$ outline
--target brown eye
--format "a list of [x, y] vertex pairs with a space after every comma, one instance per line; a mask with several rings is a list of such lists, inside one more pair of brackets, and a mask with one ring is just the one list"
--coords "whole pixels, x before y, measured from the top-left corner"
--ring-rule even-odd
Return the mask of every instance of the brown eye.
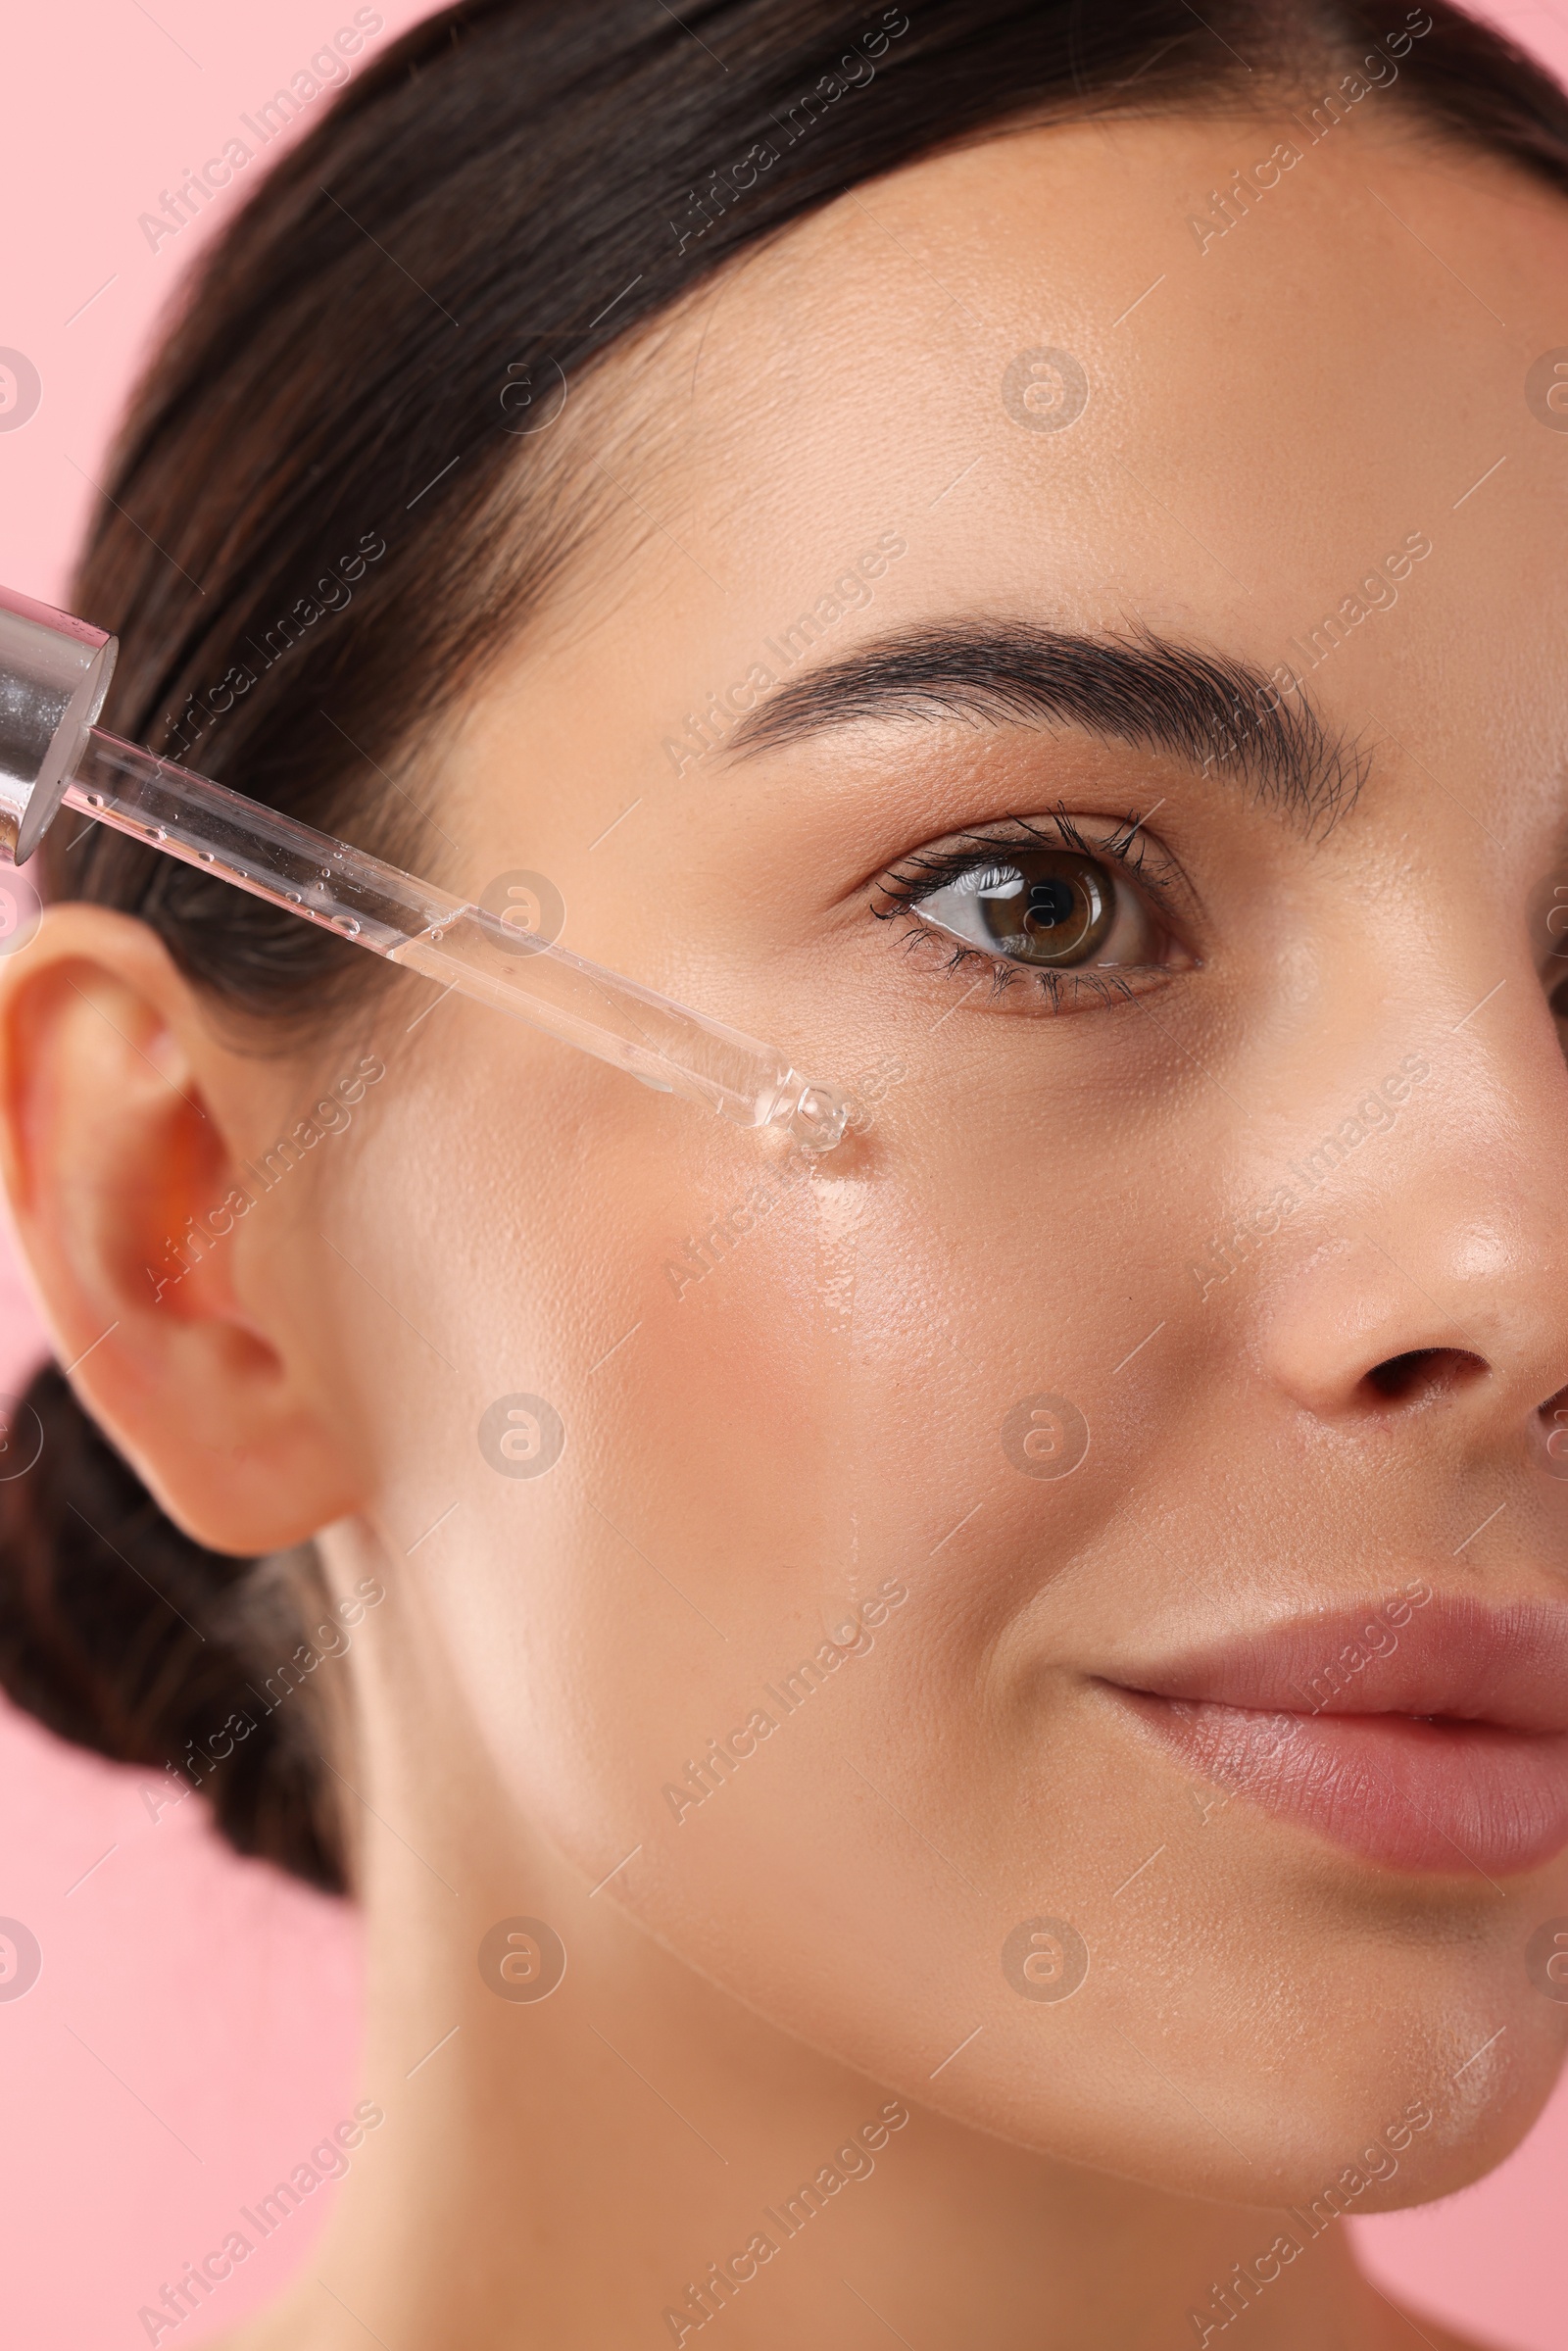
[[1144, 961], [1152, 943], [1144, 904], [1125, 877], [1107, 862], [1078, 851], [1046, 846], [1010, 848], [911, 902], [923, 920], [1009, 963], [1040, 969], [1063, 969], [1101, 961]]
[[[1195, 968], [1194, 960], [1152, 895], [1170, 886], [1158, 874], [1163, 852], [1144, 838], [1136, 864], [1116, 847], [1099, 853], [1093, 830], [1106, 821], [1065, 811], [1027, 828], [1035, 837], [998, 841], [972, 836], [953, 847], [939, 843], [911, 856], [905, 873], [892, 868], [886, 886], [893, 905], [916, 916], [922, 928], [943, 935], [994, 965], [1000, 990], [1010, 974], [1039, 974], [1039, 986], [1028, 995], [1048, 1001], [1053, 1010], [1116, 1002], [1133, 991], [1135, 974], [1141, 990], [1155, 974]], [[1062, 840], [1054, 842], [1043, 830], [1048, 821], [1059, 828]], [[956, 973], [965, 959], [961, 955], [948, 959]], [[1146, 859], [1156, 867], [1152, 876], [1144, 876]]]
[[1005, 860], [973, 877], [975, 907], [988, 942], [1014, 960], [1035, 965], [1070, 965], [1090, 960], [1108, 935], [1116, 910], [1116, 892], [1111, 878], [1097, 860], [1075, 852], [1044, 849], [1014, 853]]

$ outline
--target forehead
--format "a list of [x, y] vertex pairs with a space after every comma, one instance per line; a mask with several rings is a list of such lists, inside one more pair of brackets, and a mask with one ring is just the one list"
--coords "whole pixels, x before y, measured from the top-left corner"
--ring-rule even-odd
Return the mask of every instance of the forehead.
[[[1401, 654], [1418, 662], [1440, 649], [1450, 688], [1468, 663], [1529, 660], [1561, 625], [1558, 542], [1568, 481], [1568, 446], [1529, 370], [1568, 330], [1558, 294], [1568, 257], [1568, 203], [1492, 156], [1433, 140], [1376, 89], [1316, 131], [1308, 108], [1031, 129], [921, 164], [858, 189], [733, 269], [662, 328], [651, 365], [670, 435], [662, 532], [644, 546], [649, 576], [676, 582], [668, 625], [699, 616], [717, 652], [776, 608], [781, 624], [890, 525], [909, 540], [891, 600], [905, 612], [976, 606], [1109, 629], [1137, 614], [1159, 628], [1207, 636], [1270, 661], [1394, 560], [1418, 533], [1434, 551], [1404, 571]], [[1366, 669], [1354, 623], [1323, 700]]]

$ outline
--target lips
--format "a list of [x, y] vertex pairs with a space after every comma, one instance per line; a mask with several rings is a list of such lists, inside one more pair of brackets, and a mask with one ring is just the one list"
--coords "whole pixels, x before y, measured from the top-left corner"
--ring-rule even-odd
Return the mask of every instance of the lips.
[[1568, 1606], [1527, 1600], [1501, 1606], [1432, 1595], [1418, 1584], [1362, 1610], [1301, 1619], [1200, 1651], [1118, 1669], [1100, 1678], [1138, 1725], [1216, 1788], [1320, 1833], [1349, 1850], [1392, 1869], [1494, 1878], [1536, 1868], [1568, 1845]]

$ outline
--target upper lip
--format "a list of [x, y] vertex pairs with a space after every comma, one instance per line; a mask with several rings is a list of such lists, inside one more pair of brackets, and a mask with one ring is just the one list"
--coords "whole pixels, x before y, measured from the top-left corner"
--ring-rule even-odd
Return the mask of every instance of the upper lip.
[[1471, 1597], [1432, 1595], [1398, 1625], [1390, 1622], [1388, 1594], [1356, 1608], [1296, 1618], [1159, 1660], [1106, 1670], [1100, 1678], [1125, 1690], [1167, 1699], [1305, 1716], [1388, 1714], [1457, 1723], [1484, 1723], [1527, 1734], [1568, 1731], [1568, 1604], [1529, 1599], [1491, 1604]]

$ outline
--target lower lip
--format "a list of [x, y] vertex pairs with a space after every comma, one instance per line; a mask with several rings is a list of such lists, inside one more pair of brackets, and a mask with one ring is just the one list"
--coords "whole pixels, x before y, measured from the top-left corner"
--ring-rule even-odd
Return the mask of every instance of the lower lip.
[[1309, 1715], [1253, 1710], [1210, 1701], [1172, 1700], [1115, 1687], [1116, 1697], [1225, 1798], [1234, 1793], [1272, 1813], [1300, 1823], [1358, 1854], [1396, 1870], [1493, 1877], [1536, 1869], [1568, 1845], [1568, 1733], [1524, 1733], [1486, 1723], [1429, 1723], [1403, 1714]]

